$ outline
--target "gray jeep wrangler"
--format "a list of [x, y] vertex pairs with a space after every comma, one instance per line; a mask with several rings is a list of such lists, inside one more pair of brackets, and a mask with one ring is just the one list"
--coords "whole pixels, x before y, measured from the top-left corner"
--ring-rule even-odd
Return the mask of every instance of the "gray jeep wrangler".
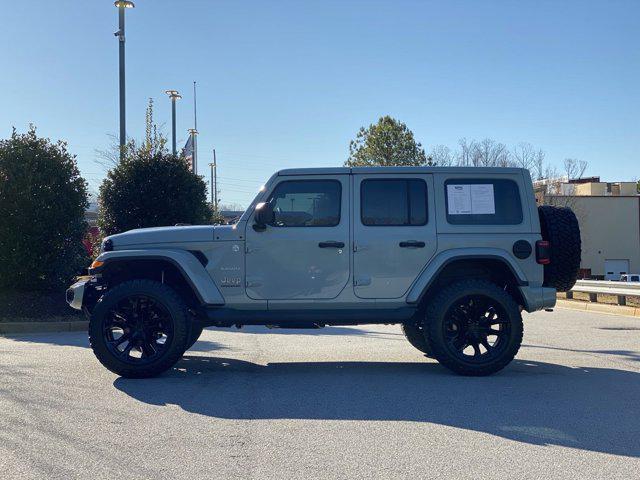
[[106, 238], [86, 277], [81, 277], [66, 293], [71, 307], [84, 310], [90, 319], [89, 336], [93, 351], [105, 368], [125, 377], [150, 377], [171, 368], [197, 340], [204, 326], [264, 325], [276, 328], [319, 328], [329, 325], [400, 324], [411, 345], [455, 372], [466, 375], [488, 375], [505, 367], [516, 355], [523, 337], [522, 309], [531, 312], [555, 306], [556, 292], [572, 288], [580, 265], [580, 235], [575, 215], [568, 209], [536, 205], [531, 179], [527, 170], [509, 168], [365, 167], [361, 168], [316, 168], [283, 170], [272, 176], [234, 226], [180, 226], [132, 230]]

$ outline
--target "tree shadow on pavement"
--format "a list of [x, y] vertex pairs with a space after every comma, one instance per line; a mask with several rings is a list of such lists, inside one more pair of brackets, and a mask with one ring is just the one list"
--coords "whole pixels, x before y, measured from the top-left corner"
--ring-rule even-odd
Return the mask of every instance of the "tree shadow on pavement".
[[498, 375], [480, 378], [462, 377], [451, 374], [436, 363], [334, 362], [271, 363], [264, 365], [228, 358], [186, 355], [170, 372], [160, 377], [146, 380], [117, 379], [113, 384], [117, 389], [142, 402], [154, 405], [177, 405], [186, 411], [201, 415], [230, 419], [286, 419], [402, 421], [427, 422], [486, 433], [521, 442], [537, 445], [554, 445], [640, 458], [640, 443], [636, 440], [640, 425], [640, 374], [632, 371], [603, 368], [574, 368], [542, 362], [515, 361]]
[[[87, 332], [63, 332], [61, 333], [54, 333], [8, 334], [5, 338], [20, 342], [55, 345], [58, 346], [90, 348]], [[226, 350], [224, 346], [217, 342], [201, 339], [188, 351], [208, 352], [216, 350]]]
[[80, 347], [89, 348], [89, 343], [88, 336], [86, 331], [79, 331], [75, 332], [58, 332], [36, 333], [14, 334], [6, 334], [5, 337], [11, 340], [20, 342], [31, 343], [46, 344], [62, 346]]
[[[274, 334], [297, 335], [314, 335], [318, 336], [331, 335], [366, 336], [378, 338], [395, 339], [396, 335], [400, 339], [405, 339], [400, 332], [373, 331], [352, 327], [327, 327], [319, 329], [291, 329], [269, 328], [262, 326], [246, 326], [236, 332], [242, 334]], [[63, 346], [90, 348], [87, 332], [53, 332], [41, 333], [7, 334], [3, 336], [15, 341], [31, 343], [39, 343]], [[190, 351], [204, 352], [225, 349], [220, 343], [200, 338]], [[236, 329], [208, 327], [205, 331], [211, 329], [215, 336], [215, 331], [235, 332]]]

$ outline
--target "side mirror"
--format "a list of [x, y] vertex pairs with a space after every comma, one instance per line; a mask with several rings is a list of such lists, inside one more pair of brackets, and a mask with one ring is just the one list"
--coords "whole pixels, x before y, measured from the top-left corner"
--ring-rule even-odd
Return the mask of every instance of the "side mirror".
[[267, 225], [273, 222], [274, 218], [274, 214], [272, 206], [267, 203], [262, 202], [258, 204], [255, 209], [254, 219], [255, 223], [253, 227], [255, 231], [264, 231]]

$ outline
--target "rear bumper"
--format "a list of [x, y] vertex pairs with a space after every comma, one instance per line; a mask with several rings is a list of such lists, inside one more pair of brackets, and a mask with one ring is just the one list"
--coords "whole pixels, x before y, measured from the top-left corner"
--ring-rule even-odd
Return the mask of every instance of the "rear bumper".
[[553, 288], [524, 286], [519, 288], [524, 300], [525, 304], [524, 306], [526, 311], [531, 312], [549, 308], [553, 308], [556, 304], [556, 290]]

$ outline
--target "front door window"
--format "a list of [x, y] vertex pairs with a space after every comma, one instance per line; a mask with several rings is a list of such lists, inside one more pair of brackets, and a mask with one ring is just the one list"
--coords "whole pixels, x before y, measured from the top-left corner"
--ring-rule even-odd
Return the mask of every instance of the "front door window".
[[337, 181], [329, 180], [311, 181], [286, 181], [279, 184], [271, 196], [269, 202], [272, 206], [274, 211], [274, 221], [271, 226], [278, 227], [332, 227], [340, 224], [341, 190], [341, 184]]
[[349, 175], [335, 175], [328, 178], [300, 178], [283, 180], [276, 185], [266, 201], [274, 212], [273, 219], [264, 229], [254, 230], [250, 221], [246, 233], [247, 244], [246, 265], [246, 292], [249, 298], [274, 301], [281, 300], [329, 299], [337, 297], [347, 284], [350, 274], [349, 188]]

